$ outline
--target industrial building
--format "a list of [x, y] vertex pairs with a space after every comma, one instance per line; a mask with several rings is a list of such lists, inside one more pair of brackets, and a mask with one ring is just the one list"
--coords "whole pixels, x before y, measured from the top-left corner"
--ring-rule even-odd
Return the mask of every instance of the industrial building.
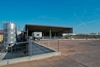
[[42, 33], [43, 38], [50, 37], [48, 38], [58, 37], [62, 37], [62, 34], [65, 33], [73, 33], [73, 28], [71, 27], [66, 27], [56, 26], [52, 26], [40, 25], [30, 24], [26, 24], [24, 28], [24, 33], [25, 31], [27, 36], [32, 36], [32, 32], [42, 32]]
[[[3, 30], [0, 31], [0, 41], [2, 41], [0, 48], [0, 54], [2, 54], [2, 57], [1, 55], [0, 60], [3, 60], [0, 62], [5, 63], [4, 66], [7, 63], [8, 65], [8, 61], [6, 62], [3, 62], [8, 59], [13, 59], [17, 61], [13, 61], [16, 63], [20, 62], [24, 62], [22, 58], [20, 57], [23, 57], [27, 59], [25, 60], [29, 61], [31, 60], [27, 60], [28, 57], [29, 59], [29, 57], [33, 60], [45, 58], [55, 56], [57, 56], [61, 54], [61, 52], [59, 52], [59, 39], [57, 38], [61, 38], [64, 33], [73, 33], [73, 29], [72, 27], [68, 27], [52, 26], [40, 25], [30, 24], [26, 24], [23, 31], [19, 31], [21, 30], [17, 29], [17, 25], [14, 23], [11, 22], [7, 23], [3, 23]], [[53, 49], [49, 47], [45, 46], [44, 46], [38, 42], [45, 41], [42, 39], [51, 39], [49, 40], [54, 39], [52, 38], [57, 39], [57, 42], [56, 49]], [[18, 59], [16, 58], [19, 58], [23, 61], [16, 60]], [[12, 63], [12, 60], [9, 60], [10, 63]], [[49, 45], [50, 45], [49, 41], [48, 44]], [[37, 42], [36, 40], [37, 38]]]
[[[51, 38], [58, 37], [58, 38], [62, 37], [62, 34], [65, 33], [70, 34], [68, 33], [73, 33], [73, 28], [72, 27], [68, 27], [54, 26], [41, 25], [29, 24], [25, 24], [23, 32], [25, 32], [21, 34], [24, 34], [23, 38], [29, 37], [32, 36], [32, 32], [42, 32], [42, 38], [45, 38], [43, 39], [47, 38]], [[3, 39], [3, 34], [4, 36], [3, 31], [3, 30], [0, 30], [0, 43]], [[19, 32], [18, 30], [17, 32]], [[21, 32], [20, 31], [20, 33], [21, 33]], [[20, 35], [20, 37], [21, 37], [21, 36]]]

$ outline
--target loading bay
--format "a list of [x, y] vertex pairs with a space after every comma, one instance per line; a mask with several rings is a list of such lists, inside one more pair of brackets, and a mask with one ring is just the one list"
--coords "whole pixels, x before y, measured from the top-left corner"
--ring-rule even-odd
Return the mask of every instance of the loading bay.
[[[2, 66], [0, 67], [100, 67], [100, 40], [60, 40], [59, 43], [59, 51], [61, 51], [61, 55], [59, 56], [53, 57], [46, 59], [38, 60], [34, 61], [26, 62], [21, 63], [13, 64]], [[56, 47], [57, 41], [55, 40], [51, 40], [50, 43], [50, 47], [57, 49], [54, 47]], [[40, 43], [41, 43], [44, 44], [46, 46], [48, 42], [46, 41], [48, 40], [44, 41], [43, 42], [43, 43], [42, 42], [41, 40]]]

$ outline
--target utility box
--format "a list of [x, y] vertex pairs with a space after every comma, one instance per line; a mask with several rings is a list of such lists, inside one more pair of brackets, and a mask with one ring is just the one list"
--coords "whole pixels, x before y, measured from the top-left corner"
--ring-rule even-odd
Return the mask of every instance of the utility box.
[[33, 40], [37, 39], [38, 40], [42, 39], [42, 32], [32, 32], [32, 38]]

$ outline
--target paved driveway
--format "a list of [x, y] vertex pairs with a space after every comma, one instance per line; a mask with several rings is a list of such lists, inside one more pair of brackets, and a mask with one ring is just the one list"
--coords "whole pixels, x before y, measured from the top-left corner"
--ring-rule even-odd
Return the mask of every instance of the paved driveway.
[[[100, 40], [72, 40], [74, 41], [70, 40], [60, 40], [60, 50], [62, 53], [62, 55], [61, 56], [53, 57], [46, 59], [39, 60], [35, 61], [20, 63], [10, 65], [2, 66], [3, 67], [100, 67]], [[55, 49], [57, 49], [57, 41], [55, 40], [50, 41], [50, 45], [49, 43], [50, 47], [51, 47]], [[43, 41], [39, 42], [43, 44], [46, 46], [47, 46], [48, 41], [45, 41], [41, 42]]]

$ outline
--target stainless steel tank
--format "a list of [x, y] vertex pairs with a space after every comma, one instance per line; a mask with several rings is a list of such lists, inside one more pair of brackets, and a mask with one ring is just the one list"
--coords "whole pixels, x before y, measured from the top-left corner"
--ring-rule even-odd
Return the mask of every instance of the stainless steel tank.
[[17, 31], [17, 42], [20, 42], [21, 40], [21, 34], [22, 32], [18, 30]]
[[11, 43], [16, 43], [16, 25], [14, 23], [10, 22], [8, 23], [4, 23], [4, 44], [9, 47], [13, 46], [14, 44]]

